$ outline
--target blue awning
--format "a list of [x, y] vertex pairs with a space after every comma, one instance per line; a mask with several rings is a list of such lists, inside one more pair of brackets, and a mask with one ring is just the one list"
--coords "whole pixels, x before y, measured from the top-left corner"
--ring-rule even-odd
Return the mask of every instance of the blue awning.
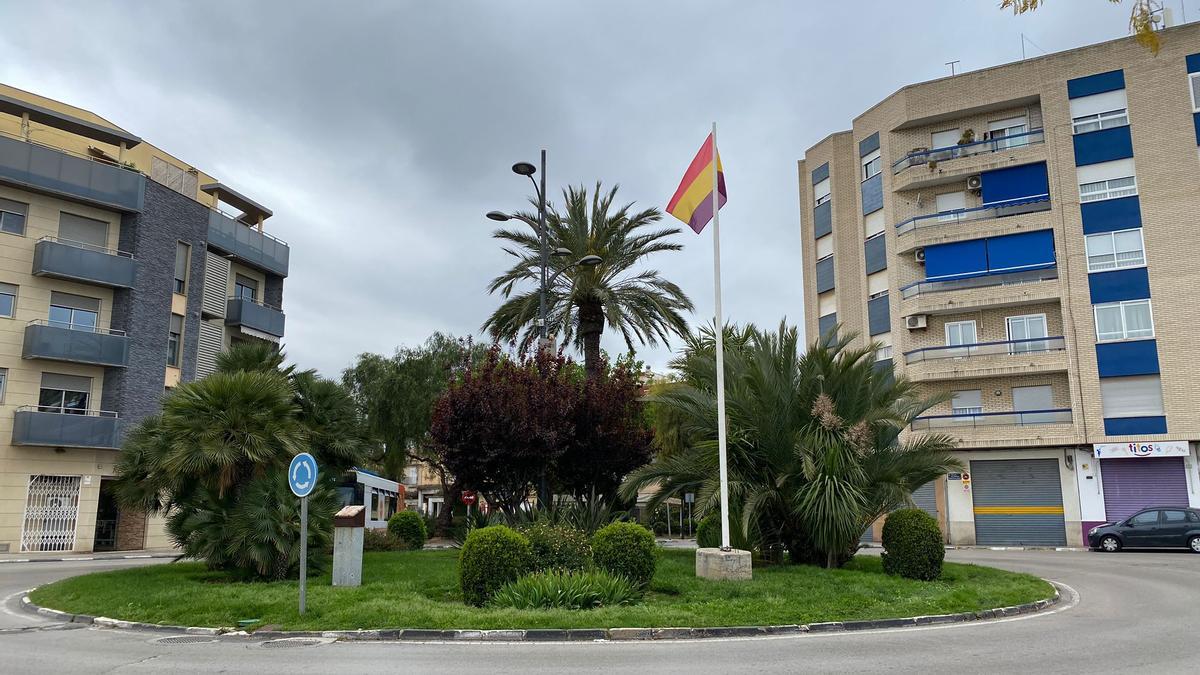
[[1040, 162], [990, 171], [986, 171], [981, 174], [982, 201], [984, 205], [1016, 199], [1049, 194], [1047, 168], [1045, 162]]
[[1019, 271], [1052, 267], [1056, 265], [1053, 235], [1053, 230], [1041, 230], [990, 238], [986, 240], [988, 274], [1001, 274]]
[[986, 275], [988, 271], [986, 239], [969, 240], [925, 247], [926, 281], [958, 279]]

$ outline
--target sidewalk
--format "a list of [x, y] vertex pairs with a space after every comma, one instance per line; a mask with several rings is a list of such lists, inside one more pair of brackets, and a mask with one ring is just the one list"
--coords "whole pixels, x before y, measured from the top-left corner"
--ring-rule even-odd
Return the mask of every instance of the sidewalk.
[[36, 552], [0, 553], [0, 564], [11, 563], [110, 560], [155, 558], [174, 558], [179, 556], [181, 552], [176, 549], [147, 549], [143, 550], [105, 552], [94, 553], [82, 552]]

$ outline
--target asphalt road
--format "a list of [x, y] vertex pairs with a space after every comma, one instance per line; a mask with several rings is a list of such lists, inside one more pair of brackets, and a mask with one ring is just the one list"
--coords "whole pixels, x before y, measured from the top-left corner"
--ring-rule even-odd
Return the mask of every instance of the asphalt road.
[[5, 598], [0, 620], [0, 671], [7, 673], [211, 673], [456, 672], [610, 672], [619, 669], [660, 674], [728, 671], [773, 672], [865, 671], [870, 672], [1112, 672], [1193, 673], [1198, 671], [1197, 634], [1200, 618], [1200, 555], [1185, 553], [1104, 553], [970, 550], [949, 552], [948, 559], [1026, 571], [1067, 585], [1078, 593], [1077, 604], [1065, 603], [1052, 613], [987, 622], [871, 632], [702, 641], [563, 644], [537, 643], [334, 643], [274, 649], [250, 641], [175, 645], [156, 644], [161, 635], [55, 624], [20, 611], [15, 604], [20, 591], [59, 578], [85, 572], [163, 562], [145, 561], [0, 564], [0, 597]]

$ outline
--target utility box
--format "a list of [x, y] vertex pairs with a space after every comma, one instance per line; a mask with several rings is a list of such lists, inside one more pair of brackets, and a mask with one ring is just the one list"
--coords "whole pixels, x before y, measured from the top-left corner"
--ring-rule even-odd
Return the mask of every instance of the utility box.
[[351, 505], [343, 508], [334, 515], [334, 544], [332, 582], [332, 586], [360, 586], [362, 582], [362, 568], [365, 519], [365, 507], [361, 505]]

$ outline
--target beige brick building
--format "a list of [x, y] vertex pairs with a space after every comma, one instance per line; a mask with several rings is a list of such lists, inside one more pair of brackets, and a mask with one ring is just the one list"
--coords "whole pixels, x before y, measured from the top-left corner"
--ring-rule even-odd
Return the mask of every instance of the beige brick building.
[[808, 150], [798, 166], [806, 330], [811, 338], [836, 330], [879, 343], [879, 364], [915, 381], [925, 393], [949, 395], [914, 424], [913, 433], [940, 432], [955, 437], [969, 472], [949, 476], [922, 490], [953, 544], [1079, 546], [1095, 524], [1127, 517], [1147, 506], [1200, 506], [1197, 448], [1200, 431], [1200, 366], [1187, 344], [1200, 313], [1196, 298], [1200, 241], [1195, 225], [1200, 199], [1200, 24], [1162, 30], [1162, 51], [1154, 56], [1131, 37], [904, 87], [855, 118], [849, 131], [835, 132]]

